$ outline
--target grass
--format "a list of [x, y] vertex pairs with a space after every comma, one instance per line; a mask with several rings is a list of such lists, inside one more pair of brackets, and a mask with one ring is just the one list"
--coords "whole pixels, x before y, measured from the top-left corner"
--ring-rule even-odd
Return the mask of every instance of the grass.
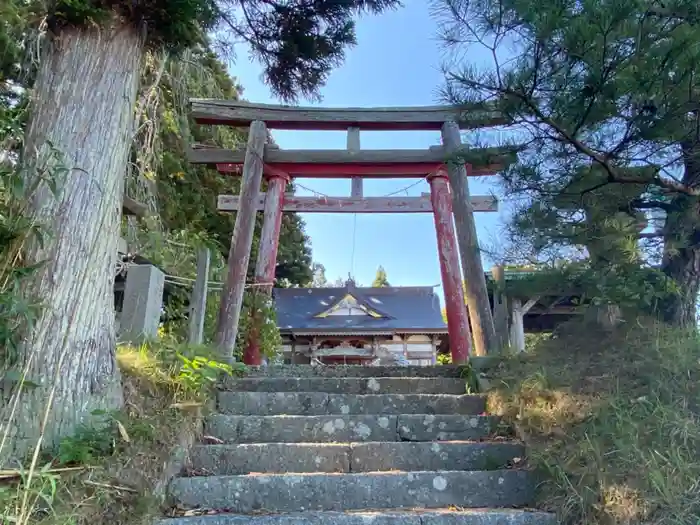
[[637, 322], [616, 333], [602, 333], [589, 326], [569, 325], [556, 337], [536, 340], [527, 359], [507, 360], [492, 377], [499, 377], [489, 395], [489, 407], [492, 412], [504, 415], [529, 446], [529, 463], [541, 476], [538, 505], [543, 509], [557, 512], [563, 524], [609, 525], [620, 524], [697, 525], [700, 521], [700, 340], [696, 334], [677, 331], [651, 323]]
[[[43, 468], [29, 476], [23, 469], [0, 472], [0, 524], [78, 525], [102, 523], [135, 525], [150, 523], [154, 516], [160, 515], [165, 482], [174, 473], [167, 470], [171, 453], [179, 446], [187, 446], [199, 434], [202, 414], [207, 410], [211, 391], [222, 369], [229, 373], [240, 372], [211, 359], [208, 348], [177, 347], [163, 342], [136, 347], [119, 347], [117, 357], [122, 374], [125, 401], [124, 410], [112, 413], [95, 413], [91, 427], [85, 427], [75, 436], [62, 442], [58, 451], [42, 461]], [[22, 511], [22, 502], [28, 495], [30, 511]]]

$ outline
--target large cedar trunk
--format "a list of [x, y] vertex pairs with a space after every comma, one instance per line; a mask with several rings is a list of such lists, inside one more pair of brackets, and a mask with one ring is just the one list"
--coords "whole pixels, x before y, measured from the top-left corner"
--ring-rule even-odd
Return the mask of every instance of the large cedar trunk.
[[[672, 200], [671, 209], [668, 213], [664, 231], [665, 242], [662, 268], [665, 274], [675, 282], [679, 292], [677, 296], [663, 304], [662, 318], [668, 323], [683, 327], [696, 327], [696, 307], [698, 295], [700, 291], [700, 199], [695, 196], [679, 195]], [[681, 147], [685, 170], [682, 182], [689, 188], [700, 188], [700, 143], [696, 138], [681, 143]]]
[[[25, 137], [24, 166], [29, 180], [37, 175], [36, 165], [52, 165], [50, 177], [59, 176], [57, 198], [45, 183], [40, 186], [31, 204], [33, 216], [50, 233], [42, 248], [37, 242], [29, 250], [29, 261], [47, 261], [30, 290], [43, 304], [42, 315], [28, 335], [17, 366], [28, 366], [27, 379], [41, 386], [24, 388], [11, 429], [10, 447], [1, 454], [21, 456], [33, 447], [40, 433], [47, 402], [51, 399], [52, 405], [44, 432], [44, 445], [51, 447], [88, 420], [95, 409], [114, 409], [122, 404], [121, 383], [115, 357], [116, 345], [113, 288], [126, 163], [133, 133], [134, 108], [144, 47], [143, 35], [131, 27], [66, 29], [46, 43], [32, 98], [31, 116]], [[9, 406], [6, 391], [3, 406]], [[49, 144], [57, 154], [52, 157]]]

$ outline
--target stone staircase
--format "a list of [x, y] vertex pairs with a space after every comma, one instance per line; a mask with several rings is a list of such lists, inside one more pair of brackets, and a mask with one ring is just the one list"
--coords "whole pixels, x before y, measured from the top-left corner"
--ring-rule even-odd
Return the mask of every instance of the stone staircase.
[[169, 487], [169, 498], [176, 509], [201, 509], [187, 514], [201, 514], [160, 520], [161, 525], [556, 525], [553, 515], [523, 510], [533, 499], [534, 483], [527, 471], [518, 469], [525, 452], [521, 443], [491, 437], [499, 420], [485, 415], [485, 398], [465, 394], [465, 383], [456, 367], [322, 367], [291, 365], [254, 370], [247, 378], [226, 380], [218, 394], [218, 412], [207, 420], [205, 434], [224, 444], [200, 444], [192, 450], [187, 476], [173, 479]]

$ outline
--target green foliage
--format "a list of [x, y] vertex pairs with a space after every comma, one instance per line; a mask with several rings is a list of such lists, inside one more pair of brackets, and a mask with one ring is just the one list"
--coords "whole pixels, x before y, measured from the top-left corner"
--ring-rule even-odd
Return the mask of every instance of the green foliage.
[[155, 441], [157, 434], [156, 422], [145, 418], [133, 417], [124, 411], [110, 411], [96, 410], [92, 412], [93, 419], [89, 424], [79, 427], [74, 435], [63, 439], [59, 446], [58, 453], [54, 461], [57, 465], [66, 466], [94, 465], [102, 460], [123, 452], [128, 444], [134, 442], [146, 443]]
[[111, 10], [108, 5], [101, 5], [103, 2], [95, 2], [88, 0], [56, 0], [53, 5], [49, 5], [48, 20], [53, 30], [56, 31], [62, 26], [78, 27], [90, 24], [101, 25], [108, 21], [111, 16]]
[[588, 256], [597, 268], [622, 265], [657, 266], [683, 291], [661, 309], [665, 320], [682, 325], [693, 325], [699, 285], [694, 276], [693, 263], [700, 252], [700, 161], [700, 141], [697, 134], [700, 50], [695, 44], [700, 38], [700, 25], [696, 24], [697, 4], [684, 0], [663, 3], [587, 0], [581, 3], [548, 0], [534, 8], [522, 0], [480, 0], [469, 2], [443, 0], [447, 43], [452, 47], [474, 43], [487, 47], [495, 62], [489, 69], [478, 70], [470, 65], [452, 67], [445, 96], [452, 102], [462, 104], [491, 102], [518, 126], [512, 140], [526, 144], [518, 163], [505, 173], [505, 192], [519, 202], [512, 232], [513, 259], [542, 261], [554, 257]]
[[176, 401], [206, 398], [222, 375], [239, 375], [245, 373], [245, 366], [239, 363], [233, 365], [220, 361], [216, 349], [208, 345], [190, 345], [178, 342], [178, 338], [165, 334], [157, 340], [145, 343], [138, 348], [123, 346], [118, 349], [117, 358], [121, 368], [133, 376], [141, 378], [173, 395]]
[[220, 2], [224, 5], [240, 7], [241, 12], [236, 18], [231, 11], [227, 11], [228, 20], [234, 20], [229, 26], [237, 36], [242, 36], [248, 43], [254, 56], [263, 64], [267, 80], [273, 91], [284, 100], [295, 100], [298, 96], [311, 97], [316, 95], [318, 86], [323, 85], [332, 69], [342, 63], [345, 47], [355, 44], [356, 38], [353, 16], [366, 12], [377, 13], [400, 6], [400, 0], [350, 0], [342, 2], [310, 2], [303, 0], [284, 1]]
[[94, 464], [97, 460], [108, 457], [114, 453], [115, 438], [117, 434], [116, 426], [110, 423], [103, 423], [98, 426], [94, 425], [84, 426], [78, 429], [74, 436], [68, 437], [61, 441], [59, 448], [57, 460], [60, 465], [87, 465]]
[[542, 332], [538, 333], [525, 333], [525, 353], [533, 352], [542, 344], [550, 340], [554, 335], [550, 332]]
[[372, 284], [372, 287], [389, 287], [391, 286], [388, 281], [386, 272], [381, 265], [377, 269], [375, 278]]
[[241, 358], [248, 341], [252, 338], [257, 341], [262, 355], [270, 362], [275, 361], [280, 354], [282, 341], [277, 324], [276, 313], [272, 298], [266, 293], [253, 288], [246, 291], [239, 326], [239, 330], [236, 347]]
[[[160, 266], [169, 274], [190, 279], [195, 277], [197, 247], [208, 247], [212, 254], [209, 281], [223, 283], [225, 276], [225, 262], [235, 221], [235, 214], [220, 214], [215, 208], [217, 194], [239, 192], [241, 179], [222, 175], [210, 169], [189, 164], [186, 158], [186, 148], [190, 141], [235, 148], [245, 141], [245, 135], [236, 130], [199, 126], [189, 119], [187, 97], [181, 91], [185, 85], [188, 96], [236, 99], [240, 89], [228, 75], [222, 63], [210, 52], [191, 51], [182, 59], [168, 59], [161, 77], [156, 77], [163, 66], [156, 61], [149, 64], [146, 85], [156, 81], [160, 95], [159, 111], [154, 115], [145, 113], [143, 117], [145, 130], [149, 120], [155, 119], [160, 123], [158, 144], [153, 148], [158, 154], [154, 163], [149, 164], [147, 157], [136, 157], [136, 163], [146, 178], [154, 179], [157, 185], [160, 216], [167, 233], [160, 233], [156, 224], [146, 224], [135, 243], [140, 253]], [[306, 285], [311, 277], [309, 242], [303, 231], [304, 224], [296, 214], [285, 214], [282, 223], [276, 273], [278, 285]], [[166, 313], [168, 334], [184, 339], [187, 333], [186, 306], [191, 285], [169, 287], [169, 301]], [[211, 341], [217, 318], [219, 295], [215, 285], [208, 296], [205, 326], [205, 340]], [[248, 275], [252, 279], [257, 256], [262, 215], [257, 217]]]
[[222, 374], [231, 376], [233, 373], [233, 369], [230, 364], [220, 362], [204, 356], [198, 355], [190, 358], [178, 353], [178, 358], [183, 362], [178, 377], [189, 390], [196, 391], [200, 391], [208, 386], [213, 387], [220, 378]]
[[[174, 447], [186, 440], [194, 440], [211, 392], [211, 375], [203, 370], [218, 368], [210, 348], [182, 346], [167, 339], [153, 342], [138, 348], [120, 347], [117, 352], [124, 387], [125, 409], [118, 411], [93, 411], [91, 420], [73, 435], [62, 441], [55, 457], [46, 458], [46, 463], [31, 472], [19, 466], [14, 478], [4, 479], [0, 489], [0, 522], [26, 525], [32, 523], [57, 524], [111, 523], [118, 525], [149, 523], [162, 516], [162, 503], [154, 493], [154, 487], [169, 475], [164, 471]], [[3, 470], [4, 475], [13, 474], [13, 470]], [[239, 365], [236, 374], [244, 369]]]
[[[566, 296], [573, 296], [582, 308], [592, 305], [614, 304], [632, 312], [654, 314], [679, 293], [677, 285], [658, 269], [643, 267], [632, 264], [602, 267], [596, 266], [586, 259], [585, 261], [554, 266], [540, 265], [534, 271], [520, 272], [507, 272], [505, 289], [506, 293], [522, 297], [547, 296], [555, 297]], [[489, 286], [494, 286], [494, 282], [489, 282]]]
[[465, 365], [461, 367], [460, 377], [465, 380], [465, 388], [466, 394], [474, 394], [479, 393], [479, 372], [474, 369], [471, 365]]
[[179, 51], [205, 42], [206, 31], [214, 27], [219, 15], [216, 3], [212, 0], [140, 0], [136, 2], [128, 2], [117, 0], [55, 0], [49, 6], [47, 22], [51, 30], [57, 33], [63, 28], [107, 24], [117, 16], [127, 20], [136, 27], [144, 28], [150, 47], [164, 47], [175, 51]]
[[[6, 118], [0, 125], [0, 222], [0, 308], [0, 369], [7, 368], [16, 363], [20, 346], [27, 331], [37, 319], [40, 313], [40, 303], [29, 285], [43, 266], [42, 262], [30, 265], [24, 260], [25, 251], [34, 243], [42, 243], [48, 233], [44, 225], [32, 220], [28, 212], [29, 205], [39, 185], [46, 185], [55, 194], [60, 191], [60, 182], [67, 172], [60, 153], [52, 147], [44, 164], [35, 166], [24, 172], [17, 168], [12, 161], [11, 145], [17, 141], [22, 131], [23, 114], [8, 112], [0, 115]], [[10, 146], [7, 159], [3, 162], [3, 145]], [[24, 379], [23, 385], [31, 384]]]
[[20, 44], [20, 36], [24, 27], [23, 15], [26, 13], [23, 4], [16, 0], [14, 1], [4, 1], [0, 7], [0, 100], [9, 94], [7, 92], [8, 89], [7, 82], [17, 79], [20, 73], [18, 65], [21, 61], [22, 50]]
[[489, 407], [492, 412], [504, 415], [528, 444], [530, 462], [543, 477], [539, 492], [539, 506], [558, 513], [562, 525], [605, 525], [613, 523], [662, 523], [684, 525], [696, 522], [700, 506], [697, 485], [700, 468], [697, 453], [700, 442], [699, 395], [696, 378], [700, 371], [700, 342], [695, 334], [641, 321], [623, 332], [593, 333], [590, 326], [569, 325], [555, 338], [539, 341], [527, 359], [511, 359], [498, 370], [499, 388], [490, 394]]
[[[296, 213], [284, 213], [282, 221], [277, 258], [277, 265], [275, 274], [278, 286], [305, 286], [312, 278], [311, 242], [305, 231], [305, 224], [302, 218]], [[293, 194], [293, 187], [288, 191]], [[256, 247], [256, 260], [257, 258], [257, 245]]]
[[[158, 207], [163, 225], [169, 231], [185, 231], [205, 237], [208, 245], [224, 257], [228, 257], [231, 237], [235, 222], [235, 214], [218, 212], [215, 207], [218, 195], [240, 192], [240, 178], [221, 174], [207, 167], [191, 165], [187, 160], [186, 150], [192, 142], [233, 149], [245, 143], [246, 137], [243, 132], [230, 128], [197, 125], [189, 116], [188, 97], [238, 99], [241, 89], [228, 74], [224, 65], [208, 50], [191, 50], [181, 58], [166, 59], [165, 65], [157, 60], [149, 61], [144, 81], [145, 86], [156, 84], [158, 105], [145, 111], [142, 116], [143, 141], [145, 151], [153, 151], [150, 155], [134, 154], [134, 165], [138, 166], [139, 176], [155, 183], [158, 196]], [[304, 223], [297, 214], [284, 214], [281, 227], [276, 274], [279, 285], [306, 285], [311, 279], [311, 256], [309, 241], [304, 232]], [[257, 256], [263, 214], [256, 216], [256, 222], [248, 275], [252, 278]], [[158, 136], [155, 144], [148, 144], [150, 126], [153, 121], [157, 122]], [[132, 188], [132, 193], [137, 194], [137, 188]]]
[[61, 476], [52, 472], [53, 462], [49, 462], [30, 474], [26, 469], [19, 468], [19, 482], [14, 486], [10, 484], [0, 485], [0, 520], [4, 523], [21, 523], [22, 510], [20, 505], [26, 493], [28, 500], [34, 502], [43, 509], [51, 511], [56, 500]]
[[452, 357], [451, 353], [439, 353], [437, 356], [437, 364], [442, 365], [451, 365], [452, 363]]

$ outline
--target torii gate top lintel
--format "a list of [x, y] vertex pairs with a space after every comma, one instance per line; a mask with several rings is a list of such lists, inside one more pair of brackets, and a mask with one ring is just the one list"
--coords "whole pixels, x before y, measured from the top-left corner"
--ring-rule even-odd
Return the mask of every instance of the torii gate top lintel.
[[269, 129], [302, 130], [345, 130], [352, 127], [362, 130], [383, 131], [416, 130], [441, 130], [445, 121], [453, 121], [462, 129], [473, 129], [508, 124], [508, 120], [492, 106], [474, 105], [466, 107], [448, 106], [387, 107], [367, 108], [339, 108], [301, 107], [285, 105], [257, 104], [241, 101], [230, 101], [210, 99], [190, 99], [191, 113], [195, 121], [201, 124], [218, 124], [236, 127], [246, 127], [256, 120], [264, 121]]
[[[507, 119], [493, 107], [477, 106], [467, 107], [443, 106], [390, 108], [314, 108], [203, 99], [192, 99], [191, 103], [193, 116], [198, 123], [217, 124], [238, 127], [249, 126], [256, 121], [264, 122], [266, 129], [311, 130], [341, 130], [349, 132], [347, 150], [283, 150], [270, 143], [263, 147], [264, 172], [268, 177], [276, 171], [286, 172], [290, 177], [317, 178], [423, 178], [432, 173], [457, 153], [471, 168], [469, 174], [473, 176], [493, 175], [515, 162], [518, 148], [510, 147], [480, 148], [462, 148], [458, 151], [449, 151], [443, 146], [436, 146], [423, 150], [360, 150], [358, 133], [362, 130], [443, 130], [448, 122], [460, 129], [472, 129], [508, 123]], [[245, 148], [233, 150], [213, 148], [206, 146], [195, 146], [187, 154], [191, 163], [215, 166], [222, 173], [240, 174], [246, 155]]]

